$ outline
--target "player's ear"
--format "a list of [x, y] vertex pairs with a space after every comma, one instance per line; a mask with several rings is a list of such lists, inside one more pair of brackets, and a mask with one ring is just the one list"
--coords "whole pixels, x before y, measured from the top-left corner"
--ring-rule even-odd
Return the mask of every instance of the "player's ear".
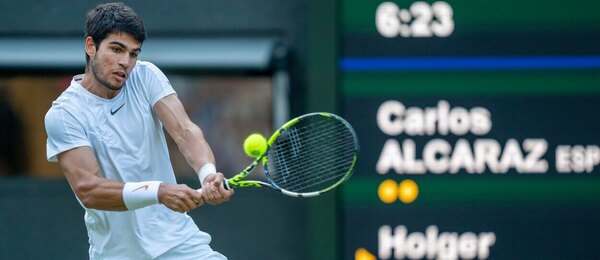
[[85, 50], [86, 54], [90, 57], [94, 57], [97, 50], [96, 46], [91, 36], [89, 36], [85, 38]]

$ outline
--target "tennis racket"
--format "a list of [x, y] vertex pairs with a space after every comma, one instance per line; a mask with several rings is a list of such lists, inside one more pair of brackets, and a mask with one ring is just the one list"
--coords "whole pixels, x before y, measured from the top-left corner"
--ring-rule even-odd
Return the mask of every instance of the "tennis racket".
[[[265, 153], [256, 159], [241, 172], [223, 182], [226, 189], [248, 187], [268, 187], [289, 196], [300, 197], [308, 197], [317, 196], [333, 189], [350, 178], [356, 165], [359, 148], [358, 139], [351, 125], [341, 117], [330, 113], [309, 113], [293, 119], [283, 125], [270, 136], [267, 141], [268, 147]], [[245, 179], [260, 163], [267, 181]]]

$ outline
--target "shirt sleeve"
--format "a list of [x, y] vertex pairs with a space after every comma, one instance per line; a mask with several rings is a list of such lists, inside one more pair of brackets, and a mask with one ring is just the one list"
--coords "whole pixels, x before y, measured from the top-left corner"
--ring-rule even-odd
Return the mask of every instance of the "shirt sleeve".
[[148, 101], [153, 108], [156, 102], [165, 97], [172, 94], [176, 94], [174, 90], [165, 74], [157, 67], [153, 64], [149, 62], [144, 62], [144, 66], [143, 79], [147, 97]]
[[74, 116], [61, 109], [51, 108], [45, 116], [45, 125], [48, 138], [46, 147], [47, 151], [47, 160], [51, 162], [58, 162], [57, 155], [63, 152], [82, 146], [91, 146], [91, 145], [80, 122], [76, 120]]

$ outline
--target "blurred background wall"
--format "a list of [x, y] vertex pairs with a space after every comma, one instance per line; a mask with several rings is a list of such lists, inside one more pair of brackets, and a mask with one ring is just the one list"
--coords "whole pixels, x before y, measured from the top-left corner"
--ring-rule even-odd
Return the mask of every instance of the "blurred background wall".
[[[500, 1], [308, 0], [182, 1], [126, 1], [144, 20], [149, 34], [141, 58], [155, 62], [168, 75], [194, 121], [204, 128], [222, 169], [233, 174], [250, 161], [242, 153], [241, 142], [248, 133], [258, 131], [268, 135], [281, 121], [307, 112], [328, 111], [342, 115], [355, 127], [362, 146], [357, 168], [352, 178], [337, 191], [309, 200], [287, 198], [263, 190], [240, 190], [232, 201], [219, 207], [203, 207], [190, 213], [200, 226], [213, 235], [213, 247], [234, 259], [597, 259], [600, 255], [594, 243], [600, 239], [599, 119], [600, 101], [600, 3], [590, 0]], [[98, 2], [2, 1], [0, 5], [0, 164], [0, 259], [85, 259], [88, 244], [81, 210], [56, 164], [46, 163], [43, 117], [51, 102], [65, 89], [73, 75], [83, 72], [84, 54], [80, 51], [85, 13]], [[171, 155], [179, 181], [197, 187], [195, 176], [174, 149]], [[232, 224], [244, 221], [250, 225]]]
[[[141, 58], [155, 62], [169, 77], [193, 119], [204, 128], [224, 172], [234, 173], [250, 162], [241, 149], [242, 140], [251, 132], [261, 132], [267, 136], [281, 120], [309, 111], [335, 110], [333, 77], [335, 53], [333, 1], [126, 1], [144, 20], [148, 35]], [[87, 235], [83, 222], [83, 213], [57, 165], [46, 162], [43, 118], [51, 103], [68, 85], [73, 75], [82, 73], [84, 68], [83, 37], [86, 12], [97, 5], [99, 1], [75, 1], [60, 3], [53, 1], [5, 1], [0, 4], [0, 148], [0, 191], [0, 259], [82, 259], [87, 257]], [[268, 192], [251, 190], [238, 192], [236, 200], [223, 207], [205, 207], [190, 214], [203, 229], [213, 234], [213, 247], [234, 259], [336, 259], [335, 193], [311, 201], [286, 198]], [[198, 187], [193, 172], [174, 149], [172, 155], [178, 181]], [[183, 62], [178, 57], [201, 57], [195, 60]], [[307, 66], [311, 59], [319, 68]], [[308, 54], [312, 48], [319, 48], [312, 56]]]

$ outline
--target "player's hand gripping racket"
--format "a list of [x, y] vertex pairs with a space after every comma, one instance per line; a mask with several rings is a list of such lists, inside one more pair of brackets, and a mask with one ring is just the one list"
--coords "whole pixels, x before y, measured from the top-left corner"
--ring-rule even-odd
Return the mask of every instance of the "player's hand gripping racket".
[[[286, 195], [298, 197], [307, 197], [316, 196], [331, 190], [345, 181], [350, 177], [356, 164], [359, 147], [357, 137], [351, 125], [342, 118], [336, 115], [328, 113], [309, 113], [293, 119], [286, 123], [273, 134], [267, 141], [267, 150], [241, 172], [223, 182], [226, 189], [244, 187], [268, 187], [279, 191]], [[262, 164], [267, 182], [245, 179], [255, 169], [258, 164]]]

